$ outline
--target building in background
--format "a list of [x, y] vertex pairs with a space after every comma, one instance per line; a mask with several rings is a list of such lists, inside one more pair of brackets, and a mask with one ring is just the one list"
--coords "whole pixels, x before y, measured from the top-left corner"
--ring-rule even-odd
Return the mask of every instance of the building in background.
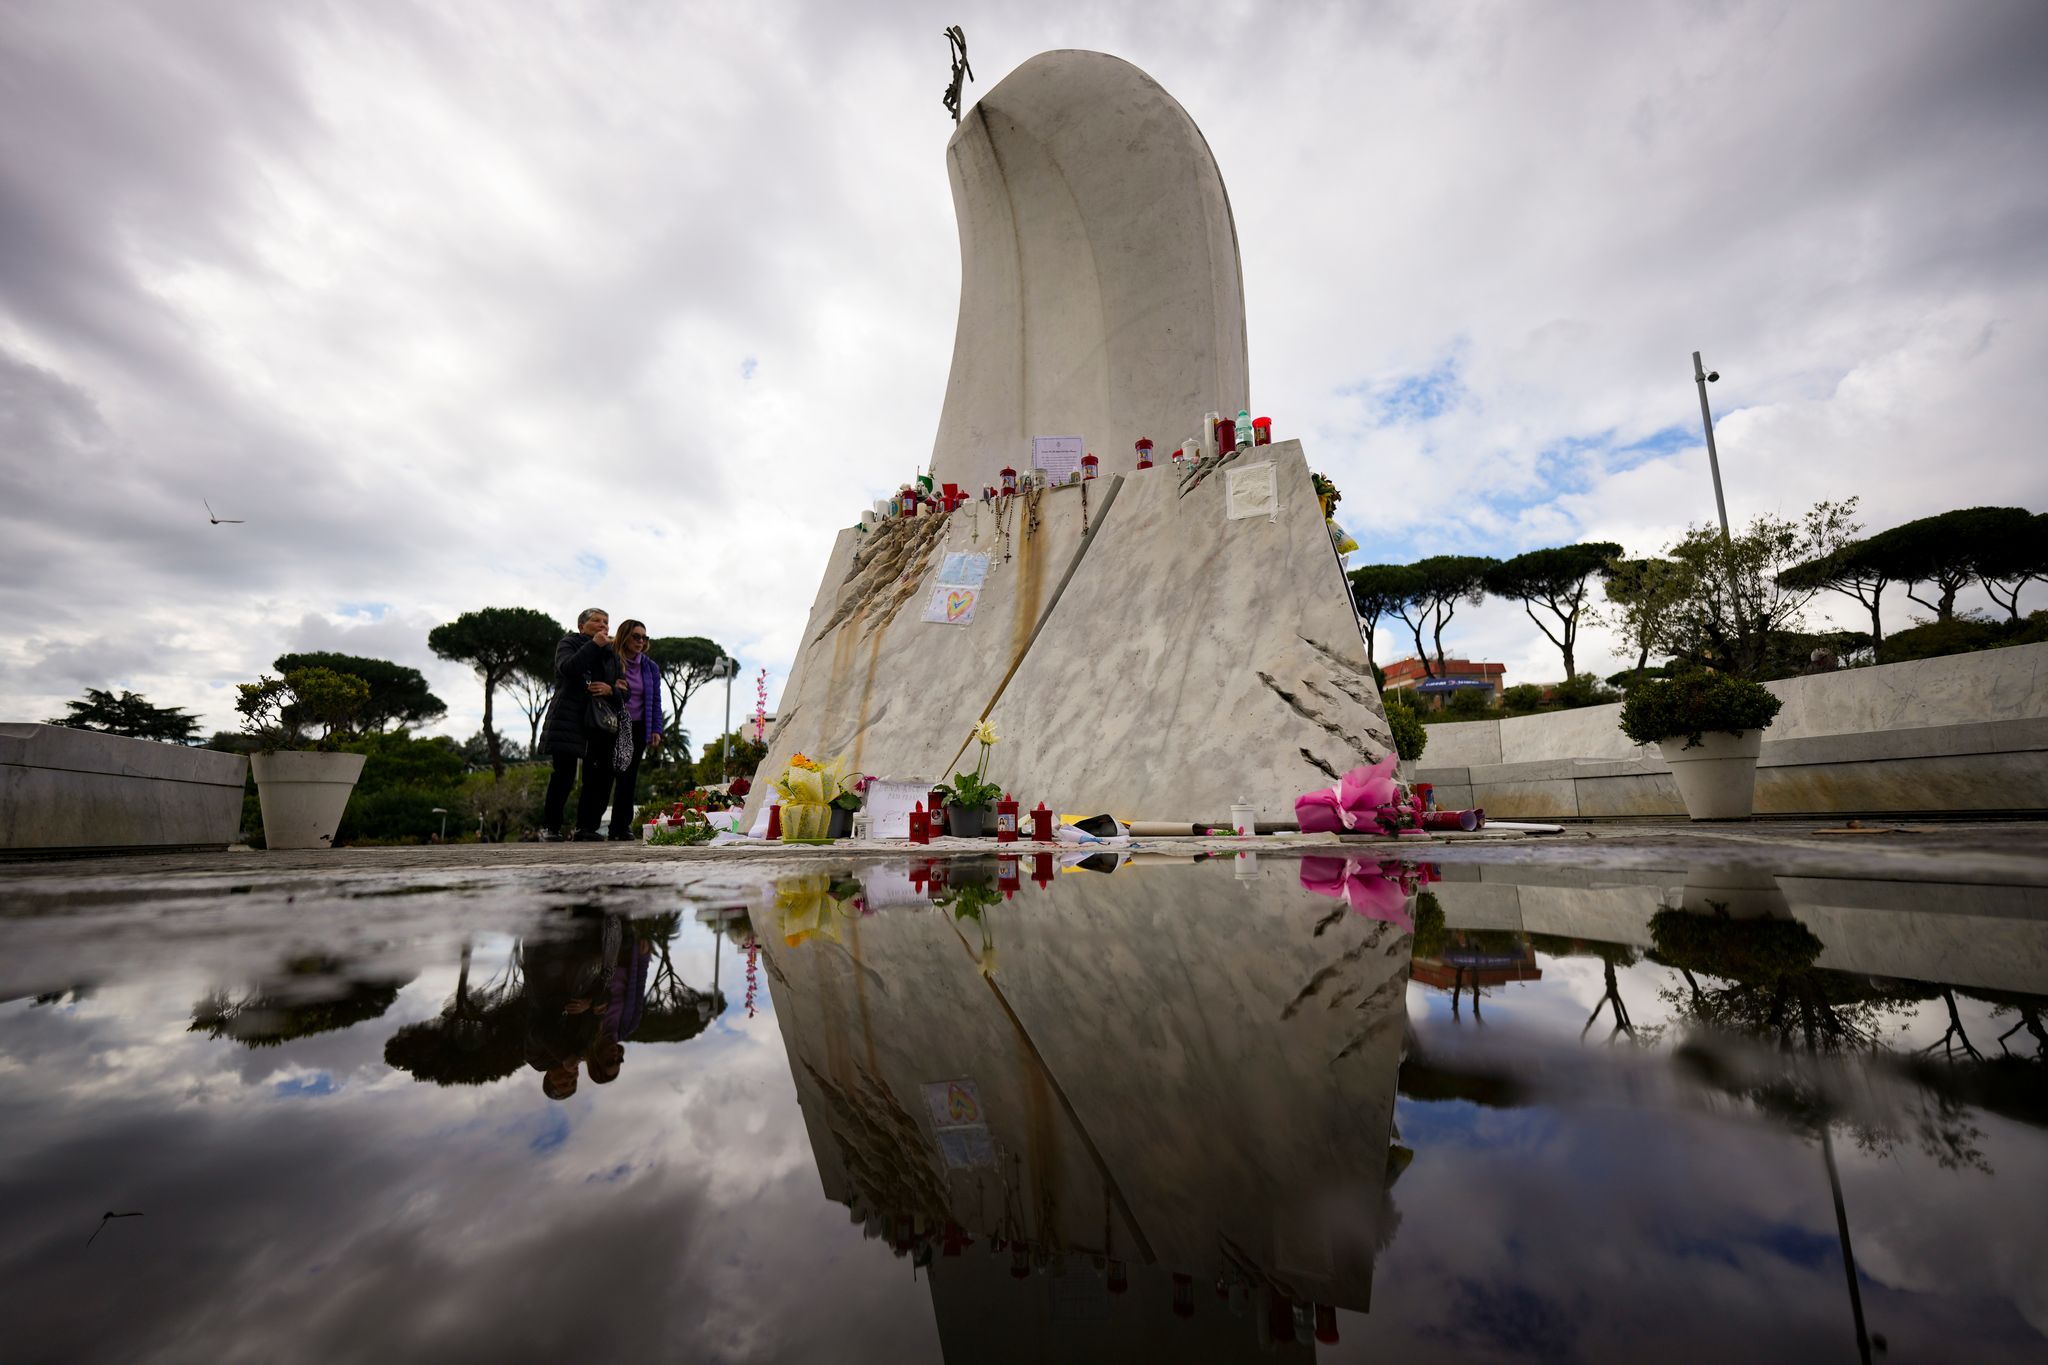
[[1444, 660], [1434, 668], [1435, 677], [1429, 676], [1420, 658], [1405, 658], [1384, 666], [1385, 691], [1408, 691], [1413, 694], [1434, 699], [1438, 707], [1451, 695], [1466, 690], [1485, 690], [1491, 706], [1500, 706], [1504, 688], [1505, 668], [1503, 664], [1453, 658]]

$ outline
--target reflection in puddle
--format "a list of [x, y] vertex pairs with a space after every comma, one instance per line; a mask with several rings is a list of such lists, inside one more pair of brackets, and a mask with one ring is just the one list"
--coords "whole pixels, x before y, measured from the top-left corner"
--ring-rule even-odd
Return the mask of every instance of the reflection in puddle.
[[[2039, 887], [1853, 881], [1707, 867], [1650, 872], [1322, 858], [1177, 859], [1027, 850], [981, 857], [816, 865], [725, 901], [685, 902], [657, 881], [624, 882], [480, 929], [443, 927], [447, 900], [421, 896], [361, 933], [343, 896], [295, 920], [295, 941], [228, 970], [203, 938], [118, 954], [49, 947], [9, 965], [28, 998], [0, 1007], [0, 1064], [11, 1076], [0, 1206], [12, 1210], [0, 1281], [19, 1285], [29, 1358], [148, 1357], [163, 1340], [221, 1359], [672, 1351], [687, 1336], [711, 1359], [1238, 1360], [1379, 1355], [1721, 1358], [1762, 1344], [1795, 1357], [2038, 1357], [2048, 1319], [2031, 1193], [2048, 1174], [2048, 897]], [[573, 1315], [560, 1334], [531, 1323], [532, 1288], [571, 1267], [634, 1290], [642, 1315]], [[75, 1210], [146, 1212], [99, 1235]]]

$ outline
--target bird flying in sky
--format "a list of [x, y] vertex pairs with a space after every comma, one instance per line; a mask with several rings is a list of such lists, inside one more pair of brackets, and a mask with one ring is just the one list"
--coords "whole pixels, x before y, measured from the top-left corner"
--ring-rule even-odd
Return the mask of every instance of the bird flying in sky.
[[208, 513], [210, 523], [214, 525], [225, 524], [243, 524], [243, 519], [227, 518], [221, 518], [212, 512], [210, 505], [206, 500], [201, 499]]

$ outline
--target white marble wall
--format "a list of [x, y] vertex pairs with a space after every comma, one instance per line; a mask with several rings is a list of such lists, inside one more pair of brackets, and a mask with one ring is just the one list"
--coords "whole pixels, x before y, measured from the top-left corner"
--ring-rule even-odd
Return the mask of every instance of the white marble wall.
[[227, 846], [238, 836], [247, 763], [243, 756], [41, 724], [0, 724], [0, 850], [45, 850]]

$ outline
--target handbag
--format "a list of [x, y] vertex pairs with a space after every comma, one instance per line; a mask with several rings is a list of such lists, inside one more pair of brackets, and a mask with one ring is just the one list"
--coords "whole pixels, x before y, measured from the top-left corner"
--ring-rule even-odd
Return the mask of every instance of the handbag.
[[624, 773], [632, 766], [635, 748], [633, 729], [631, 723], [625, 719], [624, 707], [614, 708], [618, 713], [620, 720], [613, 749], [613, 767], [615, 772]]
[[589, 697], [588, 710], [588, 722], [593, 730], [614, 734], [622, 729], [622, 709], [608, 697]]

